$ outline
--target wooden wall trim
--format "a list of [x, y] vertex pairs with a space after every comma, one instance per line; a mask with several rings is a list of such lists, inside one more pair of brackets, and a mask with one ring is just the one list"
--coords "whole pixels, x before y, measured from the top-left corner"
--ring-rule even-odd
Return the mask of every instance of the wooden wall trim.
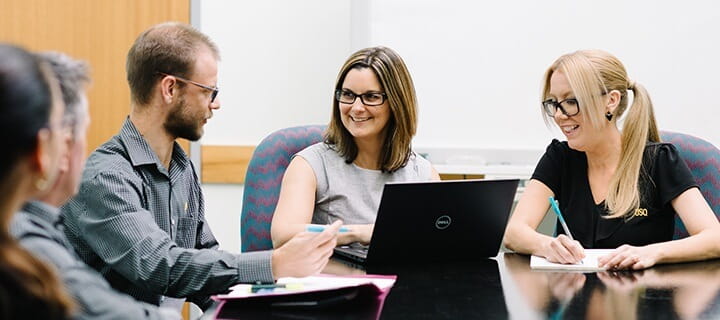
[[97, 147], [118, 133], [130, 110], [130, 96], [125, 69], [127, 52], [138, 35], [152, 25], [166, 21], [190, 22], [190, 0], [131, 0], [109, 1], [85, 0], [62, 1], [52, 0], [0, 0], [0, 41], [17, 44], [32, 50], [50, 50], [63, 52], [75, 58], [87, 61], [90, 65], [92, 83], [87, 92], [91, 122], [87, 136], [87, 153], [91, 152]]
[[486, 175], [482, 174], [457, 174], [443, 173], [438, 174], [440, 175], [441, 180], [455, 180], [474, 179], [484, 179]]
[[[243, 184], [249, 163], [256, 146], [243, 146], [201, 145], [202, 172], [201, 177], [203, 183], [234, 184]], [[441, 180], [476, 179], [483, 179], [485, 175], [479, 174], [440, 174]]]
[[248, 165], [252, 156], [255, 146], [233, 146], [211, 145], [201, 145], [202, 172], [201, 175], [202, 183], [243, 184], [245, 177]]

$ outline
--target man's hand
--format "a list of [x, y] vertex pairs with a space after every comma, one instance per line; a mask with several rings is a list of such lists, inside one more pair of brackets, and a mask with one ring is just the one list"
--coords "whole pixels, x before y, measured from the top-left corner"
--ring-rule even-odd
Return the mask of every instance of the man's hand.
[[338, 231], [342, 224], [342, 221], [337, 221], [320, 233], [308, 232], [301, 232], [292, 237], [289, 241], [273, 252], [272, 257], [272, 271], [275, 279], [283, 277], [303, 277], [313, 275], [318, 273], [326, 266], [336, 244]]

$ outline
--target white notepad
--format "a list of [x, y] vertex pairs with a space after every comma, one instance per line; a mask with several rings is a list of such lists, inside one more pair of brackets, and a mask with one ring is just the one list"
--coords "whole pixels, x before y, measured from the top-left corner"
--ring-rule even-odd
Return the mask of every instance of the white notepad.
[[606, 269], [598, 267], [598, 258], [614, 251], [614, 249], [585, 249], [584, 251], [586, 256], [582, 261], [582, 263], [576, 264], [564, 264], [549, 262], [545, 258], [532, 255], [530, 263], [532, 269], [543, 270], [572, 271], [583, 271], [590, 272], [603, 271]]

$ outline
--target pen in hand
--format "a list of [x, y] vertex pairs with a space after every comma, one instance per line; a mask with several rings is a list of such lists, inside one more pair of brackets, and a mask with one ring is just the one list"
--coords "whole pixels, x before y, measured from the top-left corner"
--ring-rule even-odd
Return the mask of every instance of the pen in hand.
[[[327, 226], [327, 225], [312, 224], [308, 224], [307, 226], [306, 224], [306, 231], [309, 232], [323, 232]], [[348, 228], [343, 226], [342, 228], [341, 226], [338, 232], [340, 233], [344, 233], [352, 231]]]
[[[574, 241], [574, 239], [559, 208], [558, 202], [552, 197], [553, 196], [549, 197], [550, 206], [551, 206], [554, 213], [556, 214], [559, 221], [565, 233], [570, 239], [570, 240]], [[581, 259], [580, 261], [581, 265], [583, 262]]]

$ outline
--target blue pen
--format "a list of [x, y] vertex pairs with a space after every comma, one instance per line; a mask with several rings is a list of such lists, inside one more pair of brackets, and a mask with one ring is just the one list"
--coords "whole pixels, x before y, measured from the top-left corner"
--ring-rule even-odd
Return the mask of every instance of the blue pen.
[[[308, 232], [323, 232], [327, 226], [325, 225], [314, 224], [311, 224], [307, 225], [306, 230]], [[350, 232], [351, 230], [348, 228], [344, 227], [340, 227], [339, 232], [340, 233]]]
[[[570, 239], [574, 241], [574, 239], [572, 235], [560, 210], [557, 200], [554, 199], [554, 197], [550, 196], [549, 201], [554, 213], [556, 214], [565, 233]], [[579, 262], [582, 263], [582, 260]]]

